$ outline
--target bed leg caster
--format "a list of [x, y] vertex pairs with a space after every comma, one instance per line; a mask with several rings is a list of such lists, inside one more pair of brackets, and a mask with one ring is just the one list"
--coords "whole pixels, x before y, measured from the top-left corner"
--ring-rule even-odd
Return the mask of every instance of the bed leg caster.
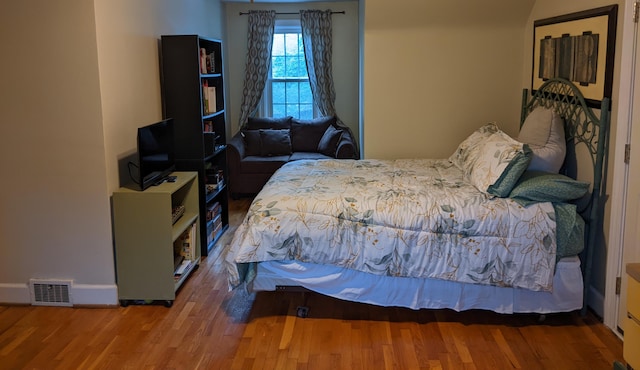
[[305, 306], [298, 306], [296, 312], [297, 317], [304, 318], [308, 317], [309, 308]]
[[543, 323], [546, 319], [546, 315], [544, 314], [540, 314], [538, 317], [538, 323]]

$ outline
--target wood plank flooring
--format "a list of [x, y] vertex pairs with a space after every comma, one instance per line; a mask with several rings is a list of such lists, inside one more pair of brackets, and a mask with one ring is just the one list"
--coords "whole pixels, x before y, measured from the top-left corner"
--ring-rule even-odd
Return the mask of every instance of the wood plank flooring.
[[[622, 341], [591, 314], [584, 319], [577, 313], [550, 315], [540, 324], [536, 315], [501, 315], [483, 311], [415, 310], [379, 307], [342, 301], [312, 293], [264, 292], [252, 295], [242, 290], [228, 291], [218, 249], [202, 260], [200, 267], [181, 290], [171, 308], [155, 305], [108, 308], [69, 308], [18, 306], [0, 306], [0, 369], [312, 369], [611, 369], [615, 360], [622, 361]], [[228, 240], [248, 208], [249, 199], [231, 201], [231, 227], [224, 237]], [[308, 319], [295, 316], [296, 307], [305, 301], [311, 309]]]

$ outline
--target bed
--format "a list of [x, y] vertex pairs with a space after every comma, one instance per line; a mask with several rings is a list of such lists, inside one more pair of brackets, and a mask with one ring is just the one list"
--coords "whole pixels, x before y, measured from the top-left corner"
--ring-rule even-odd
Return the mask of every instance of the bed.
[[301, 288], [341, 299], [384, 306], [461, 310], [481, 309], [504, 313], [545, 313], [585, 310], [593, 256], [601, 220], [607, 150], [608, 100], [603, 100], [599, 116], [588, 106], [577, 88], [568, 80], [554, 79], [548, 81], [531, 95], [524, 91], [520, 135], [515, 139], [502, 132], [495, 123], [483, 125], [465, 139], [449, 158], [435, 159], [298, 161], [287, 164], [277, 171], [253, 201], [245, 218], [224, 253], [230, 288], [244, 286], [253, 291], [292, 290]]

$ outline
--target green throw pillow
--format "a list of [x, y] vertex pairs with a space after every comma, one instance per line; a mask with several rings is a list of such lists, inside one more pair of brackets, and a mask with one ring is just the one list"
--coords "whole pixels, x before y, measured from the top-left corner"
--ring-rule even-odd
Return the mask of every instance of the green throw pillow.
[[500, 197], [508, 197], [515, 185], [529, 165], [532, 157], [532, 152], [528, 145], [524, 144], [521, 152], [517, 154], [509, 163], [498, 179], [493, 184], [488, 187], [487, 192], [490, 194]]
[[535, 171], [525, 171], [508, 196], [521, 204], [526, 205], [537, 202], [544, 202], [563, 203], [583, 197], [589, 190], [590, 184], [586, 182], [578, 181], [566, 176], [560, 174]]

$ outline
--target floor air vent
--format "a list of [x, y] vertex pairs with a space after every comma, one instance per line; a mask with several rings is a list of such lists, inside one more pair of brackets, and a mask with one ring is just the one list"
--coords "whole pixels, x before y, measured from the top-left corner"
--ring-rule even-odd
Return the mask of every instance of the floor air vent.
[[41, 280], [31, 279], [30, 281], [31, 305], [50, 306], [73, 306], [71, 299], [71, 290], [72, 280]]

